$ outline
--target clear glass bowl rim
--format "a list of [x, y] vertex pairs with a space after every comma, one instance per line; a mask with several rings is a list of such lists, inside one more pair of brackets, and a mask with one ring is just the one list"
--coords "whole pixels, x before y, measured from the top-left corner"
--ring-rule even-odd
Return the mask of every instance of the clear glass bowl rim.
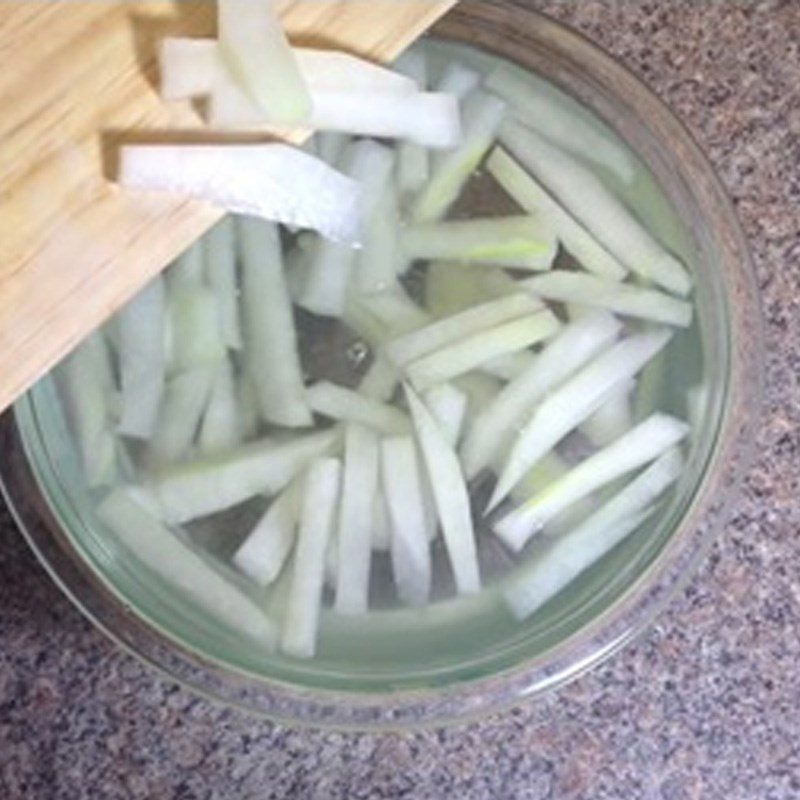
[[692, 161], [692, 186], [703, 192], [711, 213], [706, 219], [726, 269], [730, 319], [730, 375], [725, 409], [710, 468], [696, 492], [694, 503], [656, 561], [618, 603], [575, 635], [541, 657], [496, 674], [442, 688], [364, 695], [345, 692], [308, 690], [285, 684], [259, 681], [206, 660], [163, 636], [122, 605], [75, 556], [36, 483], [11, 411], [0, 417], [0, 446], [6, 455], [0, 467], [0, 488], [26, 540], [57, 585], [94, 624], [119, 645], [169, 677], [209, 697], [287, 724], [319, 727], [401, 729], [463, 721], [507, 708], [566, 682], [604, 660], [647, 627], [668, 602], [686, 584], [728, 515], [751, 456], [762, 393], [761, 318], [747, 245], [728, 196], [690, 133], [661, 101], [623, 65], [580, 34], [542, 14], [507, 1], [490, 4], [470, 2], [457, 6], [433, 31], [445, 38], [464, 38], [476, 18], [496, 28], [527, 35], [535, 28], [536, 36], [568, 58], [595, 69], [641, 114], [646, 108], [651, 126], [657, 126], [659, 138]]

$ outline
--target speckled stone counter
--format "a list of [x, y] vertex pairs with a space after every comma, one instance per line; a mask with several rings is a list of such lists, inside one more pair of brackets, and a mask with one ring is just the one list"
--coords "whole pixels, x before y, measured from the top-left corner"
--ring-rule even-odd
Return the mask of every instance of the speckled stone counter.
[[778, 800], [800, 797], [800, 267], [800, 2], [531, 2], [581, 30], [621, 58], [678, 111], [710, 155], [734, 198], [753, 248], [766, 317], [768, 392], [758, 457], [732, 519], [694, 581], [650, 632], [601, 668], [533, 705], [470, 726], [408, 735], [347, 735], [288, 730], [215, 706], [180, 689], [114, 648], [69, 605], [29, 554], [6, 512], [0, 512], [0, 796], [6, 800], [153, 798], [296, 798], [307, 800], [374, 798], [544, 799]]

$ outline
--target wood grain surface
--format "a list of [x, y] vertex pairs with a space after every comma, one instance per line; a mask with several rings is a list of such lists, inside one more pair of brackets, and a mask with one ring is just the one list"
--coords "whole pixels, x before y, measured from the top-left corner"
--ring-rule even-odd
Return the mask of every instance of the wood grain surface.
[[[163, 35], [206, 36], [215, 34], [215, 5], [211, 2], [106, 2], [95, 0], [7, 0], [0, 4], [0, 161], [0, 411], [218, 219], [219, 212], [206, 204], [165, 196], [121, 192], [112, 182], [119, 143], [134, 141], [212, 140], [191, 103], [163, 103], [157, 95], [156, 45]], [[308, 0], [281, 3], [282, 15], [293, 44], [339, 48], [379, 61], [391, 60], [449, 8], [455, 0]]]

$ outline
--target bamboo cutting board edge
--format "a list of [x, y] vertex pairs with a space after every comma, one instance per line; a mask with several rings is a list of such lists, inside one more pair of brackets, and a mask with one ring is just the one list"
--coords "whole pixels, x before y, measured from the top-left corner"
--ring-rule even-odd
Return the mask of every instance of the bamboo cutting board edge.
[[[188, 103], [164, 104], [156, 92], [155, 44], [163, 34], [212, 35], [214, 4], [198, 3], [132, 2], [105, 4], [82, 0], [62, 4], [8, 0], [0, 5], [0, 46], [9, 69], [0, 78], [0, 397], [0, 412], [222, 215], [208, 204], [147, 193], [124, 193], [107, 178], [113, 174], [113, 154], [122, 140], [173, 135], [175, 130], [201, 131], [199, 116]], [[293, 43], [339, 48], [380, 61], [391, 60], [453, 5], [456, 0], [345, 0], [338, 2], [299, 1], [282, 3], [282, 16]], [[89, 19], [102, 36], [88, 35], [80, 20]], [[85, 85], [94, 103], [88, 112]]]

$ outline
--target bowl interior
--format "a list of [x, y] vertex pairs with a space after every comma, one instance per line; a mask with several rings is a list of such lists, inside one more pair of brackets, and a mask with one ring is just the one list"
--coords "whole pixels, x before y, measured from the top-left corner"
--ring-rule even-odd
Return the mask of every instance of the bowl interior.
[[[210, 669], [276, 692], [284, 687], [382, 696], [441, 689], [500, 674], [521, 664], [543, 664], [574, 638], [597, 631], [631, 592], [649, 581], [696, 502], [718, 448], [730, 385], [730, 299], [725, 268], [703, 201], [692, 186], [696, 179], [669, 130], [658, 127], [665, 110], [635, 81], [636, 93], [620, 91], [618, 65], [582, 39], [534, 14], [509, 7], [497, 15], [475, 3], [447, 17], [439, 27], [433, 51], [479, 61], [492, 52], [532, 69], [591, 111], [593, 124], [622, 137], [638, 157], [637, 179], [631, 185], [619, 184], [611, 174], [603, 176], [660, 240], [689, 264], [695, 279], [696, 316], [692, 328], [677, 333], [666, 358], [656, 360], [646, 373], [649, 399], [640, 401], [639, 416], [656, 407], [681, 417], [697, 415], [684, 475], [648, 522], [523, 624], [515, 622], [492, 592], [475, 599], [445, 602], [427, 612], [384, 611], [354, 625], [330, 612], [323, 614], [319, 659], [303, 662], [261, 652], [211, 619], [200, 616], [175, 590], [123, 553], [93, 515], [94, 499], [82, 483], [77, 452], [58, 402], [53, 379], [47, 376], [15, 407], [15, 418], [30, 465], [51, 512], [64, 532], [66, 544], [103, 592], [109, 593], [152, 633]], [[704, 401], [700, 408], [688, 409], [686, 387], [702, 385]], [[464, 50], [458, 39], [477, 40], [481, 52]]]

